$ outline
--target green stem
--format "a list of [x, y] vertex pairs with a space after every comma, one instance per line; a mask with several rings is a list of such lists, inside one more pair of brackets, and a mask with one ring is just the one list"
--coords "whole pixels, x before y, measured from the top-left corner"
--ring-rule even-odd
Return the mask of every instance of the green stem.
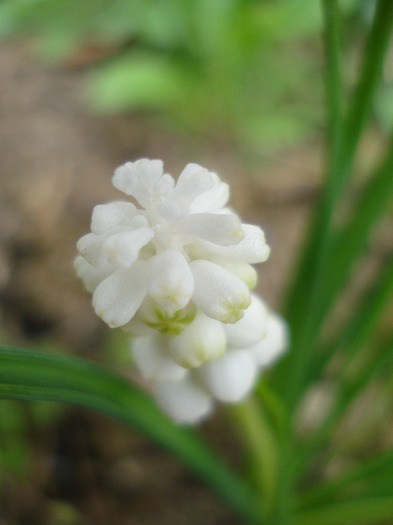
[[272, 428], [267, 420], [262, 408], [257, 402], [256, 398], [249, 398], [241, 404], [231, 406], [230, 411], [233, 418], [236, 423], [237, 429], [245, 446], [248, 456], [252, 478], [261, 497], [261, 507], [264, 516], [267, 521], [276, 496], [277, 486], [277, 473], [278, 459], [277, 440]]

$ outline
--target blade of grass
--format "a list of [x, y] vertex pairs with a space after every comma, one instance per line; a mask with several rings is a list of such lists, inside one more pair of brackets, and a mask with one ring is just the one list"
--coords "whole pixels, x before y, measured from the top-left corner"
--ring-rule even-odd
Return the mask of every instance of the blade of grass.
[[[286, 415], [283, 426], [283, 433], [280, 438], [280, 459], [278, 467], [278, 488], [275, 500], [272, 505], [275, 515], [271, 525], [284, 525], [289, 522], [292, 514], [292, 504], [291, 497], [294, 468], [292, 460], [293, 456], [293, 445], [291, 420], [296, 402], [294, 395], [303, 374], [302, 367], [302, 360], [307, 358], [307, 346], [302, 346], [301, 337], [303, 317], [306, 311], [307, 304], [312, 301], [312, 296], [318, 264], [314, 259], [314, 253], [320, 258], [323, 253], [325, 242], [324, 238], [328, 232], [333, 203], [331, 197], [336, 175], [333, 169], [338, 150], [342, 116], [341, 104], [341, 78], [339, 68], [340, 54], [338, 34], [339, 20], [338, 6], [336, 0], [328, 1], [322, 0], [322, 7], [324, 18], [325, 35], [324, 42], [327, 65], [325, 73], [330, 147], [330, 162], [328, 166], [328, 176], [326, 188], [321, 200], [321, 205], [314, 214], [314, 220], [311, 225], [310, 234], [303, 250], [295, 280], [288, 296], [285, 315], [290, 326], [292, 343], [286, 356], [275, 369], [270, 378], [272, 385], [281, 393]], [[295, 367], [294, 377], [291, 373]]]
[[330, 158], [333, 158], [336, 154], [342, 126], [342, 109], [343, 103], [342, 99], [343, 95], [341, 67], [341, 51], [339, 18], [337, 0], [322, 0], [322, 6], [325, 20], [324, 27], [325, 34], [324, 39], [325, 62], [326, 66], [325, 71], [326, 100], [327, 108], [328, 138], [330, 154]]
[[353, 358], [372, 334], [384, 310], [388, 305], [393, 296], [393, 253], [387, 259], [380, 272], [380, 275], [365, 294], [352, 318], [336, 336], [323, 347], [312, 363], [309, 383], [319, 380], [325, 367], [335, 353], [339, 351], [347, 356], [347, 363]]
[[334, 524], [347, 525], [373, 525], [378, 522], [387, 522], [391, 523], [393, 519], [393, 496], [365, 498], [360, 499], [335, 503], [299, 513], [295, 518], [293, 524], [296, 525], [330, 525]]
[[340, 373], [335, 382], [336, 388], [334, 403], [330, 411], [317, 431], [304, 446], [298, 460], [299, 467], [303, 467], [311, 457], [326, 441], [333, 427], [344, 413], [354, 398], [379, 370], [383, 369], [385, 363], [389, 362], [390, 348], [393, 342], [384, 343], [372, 358], [370, 363], [365, 364], [355, 377], [349, 373], [352, 362], [359, 354], [374, 334], [382, 313], [390, 303], [393, 296], [393, 253], [387, 259], [377, 280], [371, 284], [360, 303], [350, 321], [345, 325], [344, 329], [332, 343], [325, 349], [323, 362], [317, 360], [317, 364], [322, 370], [322, 365], [328, 362], [330, 357], [339, 351], [344, 359]]
[[[309, 329], [310, 340], [308, 345], [312, 346], [326, 315], [346, 283], [349, 279], [350, 272], [356, 260], [363, 252], [367, 244], [370, 233], [375, 225], [381, 219], [388, 209], [393, 197], [393, 139], [392, 137], [385, 160], [370, 179], [362, 191], [352, 217], [347, 224], [331, 243], [328, 259], [323, 274], [324, 279], [318, 294], [318, 299], [313, 306], [312, 323]], [[319, 354], [315, 352], [306, 368], [304, 379], [303, 389], [320, 378], [324, 367], [329, 358], [329, 354], [326, 350]], [[331, 346], [327, 349], [332, 352], [335, 348]]]
[[341, 494], [344, 489], [351, 488], [354, 484], [365, 481], [368, 484], [375, 479], [380, 483], [381, 476], [387, 471], [390, 476], [390, 487], [393, 486], [393, 451], [389, 451], [366, 461], [336, 477], [333, 480], [325, 482], [301, 494], [297, 502], [297, 507], [301, 509], [317, 506], [329, 501], [331, 502]]
[[334, 404], [332, 408], [317, 431], [312, 436], [308, 442], [303, 445], [301, 455], [298, 459], [298, 467], [303, 468], [307, 464], [311, 457], [316, 455], [330, 437], [334, 428], [340, 423], [353, 403], [361, 393], [363, 393], [371, 381], [379, 375], [383, 375], [390, 366], [390, 371], [393, 355], [393, 338], [381, 345], [373, 356], [366, 361], [357, 373], [347, 378], [345, 372], [347, 372], [346, 366], [338, 381]]
[[[312, 223], [311, 232], [303, 252], [298, 271], [287, 302], [286, 315], [291, 328], [292, 345], [287, 355], [276, 368], [272, 375], [272, 384], [283, 394], [283, 401], [287, 405], [290, 419], [292, 418], [306, 379], [315, 339], [318, 333], [314, 324], [314, 312], [319, 310], [319, 290], [323, 280], [323, 274], [328, 258], [332, 233], [331, 223], [335, 207], [341, 197], [349, 178], [359, 139], [369, 113], [374, 92], [377, 85], [393, 25], [393, 3], [378, 0], [371, 30], [368, 37], [360, 78], [346, 119], [339, 134], [339, 140], [331, 137], [332, 144], [336, 144], [338, 148], [332, 150], [329, 164], [326, 186]], [[277, 496], [275, 525], [283, 525], [288, 522], [291, 512], [291, 494], [296, 468], [288, 468], [288, 460], [293, 463], [293, 449], [291, 421], [287, 420], [287, 437], [281, 444], [281, 460], [279, 468], [279, 491]], [[338, 18], [337, 6], [334, 2], [334, 12], [326, 11], [328, 3], [324, 3], [325, 25], [331, 24], [331, 16]], [[337, 45], [330, 48], [338, 52]]]
[[191, 430], [175, 425], [162, 414], [149, 397], [129, 382], [115, 374], [95, 364], [73, 357], [66, 357], [48, 354], [34, 350], [0, 346], [0, 398], [30, 400], [40, 400], [73, 403], [99, 410], [140, 430], [168, 450], [205, 481], [236, 510], [247, 519], [255, 523], [257, 505], [253, 494], [241, 480], [223, 464], [215, 453]]
[[[316, 209], [311, 231], [306, 244], [296, 278], [288, 297], [286, 317], [296, 325], [300, 322], [309, 301], [310, 291], [313, 287], [313, 282], [318, 275], [318, 258], [326, 243], [333, 210], [341, 195], [350, 175], [353, 162], [361, 134], [363, 130], [371, 108], [373, 96], [379, 80], [385, 55], [391, 37], [393, 22], [393, 3], [380, 0], [376, 3], [374, 20], [367, 41], [358, 84], [350, 104], [349, 110], [340, 130], [337, 125], [342, 119], [337, 120], [338, 106], [330, 100], [339, 97], [332, 91], [338, 88], [338, 80], [330, 80], [327, 86], [328, 98], [329, 122], [335, 122], [334, 127], [330, 126], [330, 132], [336, 131], [339, 135], [330, 141], [337, 146], [332, 150], [329, 161], [327, 183], [321, 200]], [[325, 42], [326, 56], [329, 61], [327, 65], [327, 70], [334, 71], [339, 63], [337, 55], [339, 52], [335, 29], [330, 29], [330, 25], [339, 26], [335, 21], [338, 17], [336, 2], [324, 0], [322, 5], [324, 12], [326, 38]], [[333, 73], [336, 78], [339, 73]]]
[[366, 246], [370, 233], [377, 222], [381, 219], [388, 209], [393, 197], [393, 137], [391, 138], [385, 160], [370, 179], [362, 191], [351, 219], [332, 242], [329, 258], [329, 263], [324, 272], [324, 281], [320, 291], [319, 310], [315, 314], [315, 326], [319, 327], [333, 302], [348, 280], [353, 265]]
[[357, 143], [370, 107], [373, 93], [380, 75], [383, 59], [393, 26], [393, 3], [380, 1], [377, 5], [374, 20], [367, 43], [365, 57], [358, 87], [353, 98], [353, 102], [343, 128], [338, 151], [331, 160], [326, 186], [314, 220], [310, 241], [305, 251], [305, 259], [289, 300], [287, 314], [292, 329], [292, 349], [274, 372], [273, 376], [284, 392], [285, 400], [291, 411], [295, 406], [302, 390], [302, 385], [306, 376], [313, 344], [318, 332], [315, 316], [320, 310], [320, 290], [324, 280], [324, 271], [328, 264], [330, 251], [332, 215], [349, 175]]

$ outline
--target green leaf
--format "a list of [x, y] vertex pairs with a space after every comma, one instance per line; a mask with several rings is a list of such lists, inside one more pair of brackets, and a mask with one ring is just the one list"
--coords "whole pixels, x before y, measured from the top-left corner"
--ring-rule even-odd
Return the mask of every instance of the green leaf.
[[73, 403], [99, 410], [140, 430], [179, 458], [189, 468], [203, 479], [236, 510], [245, 517], [251, 520], [255, 518], [257, 505], [253, 495], [238, 477], [230, 471], [193, 431], [174, 424], [163, 415], [148, 396], [125, 379], [95, 364], [73, 357], [64, 357], [33, 350], [0, 346], [0, 398], [12, 399], [54, 401], [66, 403]]
[[[321, 351], [314, 361], [312, 367], [312, 374], [310, 378], [310, 382], [319, 379], [325, 366], [333, 356], [335, 352], [340, 351], [341, 355], [346, 357], [347, 366], [373, 334], [381, 316], [393, 297], [393, 256], [390, 256], [380, 269], [377, 279], [370, 285], [368, 290], [363, 295], [358, 304], [354, 313], [344, 326]], [[342, 260], [339, 252], [338, 251], [336, 262], [339, 258]], [[357, 237], [357, 232], [355, 229], [352, 236]], [[347, 268], [341, 268], [344, 274]], [[347, 243], [351, 242], [350, 235]], [[346, 265], [348, 265], [348, 259], [346, 259]]]
[[317, 207], [312, 226], [295, 281], [288, 300], [287, 315], [293, 329], [292, 337], [297, 350], [287, 360], [288, 365], [281, 365], [287, 371], [282, 383], [287, 385], [287, 394], [288, 402], [295, 403], [303, 379], [315, 338], [320, 326], [314, 316], [320, 312], [320, 289], [325, 285], [325, 272], [328, 267], [330, 274], [334, 273], [330, 267], [330, 244], [332, 237], [332, 220], [333, 212], [349, 179], [354, 158], [360, 138], [370, 111], [373, 96], [380, 77], [382, 65], [393, 27], [393, 2], [378, 1], [373, 24], [369, 34], [362, 68], [357, 88], [354, 94], [338, 140], [332, 139], [337, 147], [332, 153], [327, 182], [323, 196]]
[[[350, 321], [345, 324], [344, 328], [334, 340], [324, 349], [324, 353], [316, 358], [312, 364], [312, 376], [308, 382], [316, 381], [321, 376], [325, 366], [330, 362], [330, 358], [339, 352], [342, 361], [339, 375], [335, 380], [335, 390], [334, 403], [318, 429], [304, 446], [299, 456], [300, 464], [305, 464], [308, 458], [329, 439], [333, 427], [344, 417], [349, 406], [366, 388], [372, 379], [386, 369], [391, 359], [393, 351], [393, 340], [383, 342], [379, 348], [368, 354], [362, 354], [361, 351], [369, 341], [375, 332], [382, 314], [391, 301], [393, 294], [393, 256], [390, 256], [384, 265], [376, 282], [372, 283], [360, 302]], [[351, 366], [356, 357], [359, 362], [359, 356], [362, 358], [353, 372]]]
[[[375, 485], [380, 492], [386, 484], [390, 490], [393, 485], [393, 451], [389, 451], [367, 460], [363, 460], [360, 464], [328, 481], [314, 487], [302, 494], [297, 501], [298, 508], [303, 508], [314, 507], [329, 501], [332, 502], [346, 490], [353, 490], [354, 485], [365, 484], [365, 488], [361, 490], [364, 496], [366, 496], [365, 492]], [[382, 482], [386, 479], [387, 483]]]
[[295, 525], [330, 525], [334, 524], [345, 525], [374, 525], [378, 522], [382, 522], [391, 523], [393, 519], [393, 497], [390, 496], [386, 497], [381, 497], [367, 498], [330, 504], [314, 509], [302, 512], [297, 515], [292, 523]]
[[[286, 314], [291, 326], [292, 338], [292, 348], [273, 373], [278, 386], [286, 392], [287, 403], [293, 408], [307, 382], [307, 377], [315, 341], [318, 336], [321, 326], [335, 299], [343, 289], [352, 266], [361, 253], [367, 240], [370, 230], [386, 210], [393, 192], [393, 149], [390, 145], [385, 160], [367, 185], [347, 227], [338, 236], [330, 224], [333, 212], [343, 189], [344, 180], [348, 177], [350, 165], [348, 153], [337, 153], [337, 158], [333, 162], [327, 188], [315, 217], [309, 243], [305, 250], [296, 281], [291, 291]], [[341, 137], [340, 147], [348, 141], [348, 147], [354, 155], [356, 143], [345, 137], [349, 133], [354, 133], [354, 123], [356, 119], [350, 114]], [[378, 28], [381, 24], [388, 35], [393, 25], [393, 4], [388, 3], [390, 26], [384, 25], [379, 19]], [[365, 104], [369, 104], [369, 89], [374, 88], [376, 80], [372, 86], [362, 80], [361, 94], [365, 91]], [[356, 124], [362, 128], [365, 115]], [[383, 10], [378, 14], [381, 19]], [[357, 132], [360, 138], [360, 128]], [[383, 39], [381, 45], [385, 43]]]
[[325, 74], [326, 98], [328, 130], [328, 134], [331, 157], [332, 159], [338, 147], [342, 124], [342, 117], [343, 95], [341, 66], [342, 54], [340, 38], [340, 29], [337, 0], [323, 0], [322, 4], [324, 13], [325, 21], [324, 27], [325, 31], [325, 59], [326, 63]]

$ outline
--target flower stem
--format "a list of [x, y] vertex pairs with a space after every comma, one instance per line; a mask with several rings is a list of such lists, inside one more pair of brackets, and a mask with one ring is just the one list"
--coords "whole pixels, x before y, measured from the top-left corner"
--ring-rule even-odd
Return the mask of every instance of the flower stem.
[[230, 411], [239, 433], [247, 451], [251, 477], [261, 498], [261, 509], [265, 518], [267, 519], [274, 503], [277, 487], [277, 470], [278, 460], [277, 439], [263, 409], [257, 401], [256, 397], [251, 397], [242, 403], [231, 407]]

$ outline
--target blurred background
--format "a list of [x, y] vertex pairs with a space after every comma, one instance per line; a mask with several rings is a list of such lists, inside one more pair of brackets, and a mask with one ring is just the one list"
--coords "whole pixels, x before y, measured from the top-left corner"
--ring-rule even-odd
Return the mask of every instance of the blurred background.
[[[272, 249], [271, 259], [260, 267], [258, 291], [278, 310], [305, 230], [306, 219], [323, 183], [324, 133], [322, 26], [319, 1], [302, 0], [48, 0], [3, 0], [0, 5], [0, 331], [3, 344], [24, 345], [83, 356], [122, 370], [129, 364], [127, 344], [122, 335], [108, 330], [92, 311], [90, 298], [74, 275], [72, 264], [78, 238], [88, 231], [93, 205], [122, 197], [110, 185], [114, 168], [128, 160], [144, 157], [164, 159], [166, 170], [176, 177], [187, 162], [196, 162], [216, 172], [233, 187], [231, 202], [245, 221], [262, 225]], [[137, 433], [101, 415], [83, 409], [38, 403], [0, 402], [0, 525], [170, 524], [240, 523], [216, 498], [173, 459]], [[366, 135], [357, 177], [359, 181], [378, 155], [383, 134], [393, 123], [393, 57], [384, 74], [384, 81], [373, 111], [373, 127]], [[347, 88], [357, 71], [359, 50], [374, 2], [363, 0], [342, 0]], [[201, 429], [232, 465], [240, 464], [239, 448], [224, 413], [219, 413]], [[383, 253], [390, 238], [387, 229], [375, 240], [370, 261]]]

